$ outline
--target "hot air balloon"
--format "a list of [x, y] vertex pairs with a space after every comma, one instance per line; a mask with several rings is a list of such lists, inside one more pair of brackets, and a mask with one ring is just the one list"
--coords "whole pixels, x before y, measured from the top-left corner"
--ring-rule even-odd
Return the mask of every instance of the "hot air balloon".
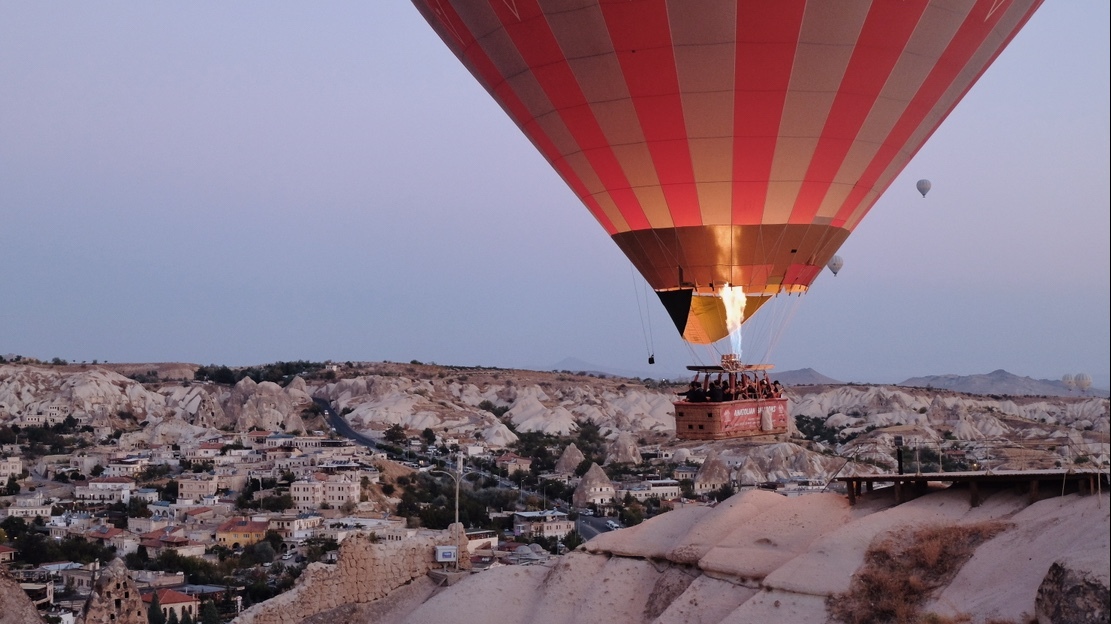
[[739, 289], [743, 322], [774, 296], [804, 293], [887, 187], [1041, 4], [1041, 0], [946, 2], [938, 0], [895, 2], [804, 0], [723, 0], [682, 2], [663, 0], [412, 0], [423, 17], [554, 168], [656, 292], [685, 341], [707, 345], [728, 336], [731, 326], [723, 296]]
[[827, 266], [832, 273], [836, 276], [843, 266], [844, 263], [842, 258], [838, 255], [834, 255], [830, 260]]
[[1062, 383], [1070, 390], [1076, 387], [1074, 375], [1067, 373], [1062, 376]]
[[1082, 392], [1086, 391], [1091, 387], [1092, 381], [1091, 377], [1086, 373], [1079, 373], [1074, 376], [1074, 382], [1077, 388]]
[[917, 182], [916, 187], [921, 194], [923, 198], [925, 197], [932, 187], [932, 185], [930, 181], [926, 179], [922, 179]]

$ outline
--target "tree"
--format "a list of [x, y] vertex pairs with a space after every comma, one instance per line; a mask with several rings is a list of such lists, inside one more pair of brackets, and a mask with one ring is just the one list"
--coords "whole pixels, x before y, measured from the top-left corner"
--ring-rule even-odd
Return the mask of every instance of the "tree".
[[195, 624], [193, 617], [189, 611], [184, 611], [179, 624]]
[[166, 618], [161, 608], [157, 591], [155, 591], [152, 595], [151, 603], [148, 609], [148, 624], [167, 624]]
[[168, 616], [166, 619], [166, 624], [180, 624], [180, 621], [177, 615], [177, 611], [171, 608], [168, 612]]
[[4, 491], [5, 495], [12, 496], [19, 494], [21, 487], [17, 481], [15, 475], [11, 474], [8, 479]]
[[384, 438], [389, 442], [396, 444], [404, 444], [407, 440], [407, 435], [405, 429], [399, 424], [395, 424], [387, 429], [384, 434]]
[[199, 620], [200, 624], [221, 624], [220, 616], [217, 608], [215, 602], [211, 600], [207, 600], [202, 607]]
[[585, 542], [577, 531], [572, 531], [563, 537], [562, 541], [565, 547], [569, 550], [573, 550], [583, 543]]
[[424, 441], [430, 446], [434, 444], [436, 439], [436, 435], [434, 431], [430, 428], [425, 428], [422, 432], [421, 436]]

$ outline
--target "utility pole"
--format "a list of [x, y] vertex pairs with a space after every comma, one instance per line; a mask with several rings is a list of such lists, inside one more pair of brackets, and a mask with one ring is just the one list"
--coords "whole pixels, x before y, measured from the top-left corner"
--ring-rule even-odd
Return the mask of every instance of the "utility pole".
[[[436, 469], [428, 471], [431, 473], [439, 473], [444, 474], [452, 478], [455, 483], [455, 496], [454, 523], [459, 525], [459, 506], [460, 484], [462, 473], [463, 458], [461, 454], [456, 454], [456, 470], [455, 474], [449, 471]], [[462, 554], [457, 552], [455, 560], [455, 569], [458, 570], [459, 566], [459, 556]]]

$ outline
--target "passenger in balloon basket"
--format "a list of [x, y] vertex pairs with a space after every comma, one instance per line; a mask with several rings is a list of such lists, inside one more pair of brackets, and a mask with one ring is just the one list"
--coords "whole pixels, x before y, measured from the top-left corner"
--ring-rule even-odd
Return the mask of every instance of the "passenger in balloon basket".
[[765, 399], [773, 398], [773, 393], [772, 386], [765, 371], [763, 374], [763, 379], [759, 383], [759, 392], [760, 398]]
[[724, 401], [724, 393], [721, 382], [718, 379], [710, 383], [709, 391], [708, 393], [709, 397], [708, 400], [712, 402], [720, 402]]
[[684, 398], [685, 401], [690, 402], [706, 402], [706, 392], [698, 381], [697, 374], [695, 380], [691, 381], [687, 390], [676, 394]]

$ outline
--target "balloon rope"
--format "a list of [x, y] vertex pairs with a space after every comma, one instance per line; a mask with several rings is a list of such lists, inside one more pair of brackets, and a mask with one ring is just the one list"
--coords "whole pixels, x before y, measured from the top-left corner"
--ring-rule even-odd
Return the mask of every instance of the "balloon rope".
[[652, 349], [649, 342], [648, 332], [646, 329], [646, 316], [648, 316], [648, 304], [646, 291], [644, 294], [644, 301], [642, 302], [640, 290], [637, 289], [637, 284], [635, 267], [630, 262], [630, 268], [632, 284], [637, 305], [639, 319], [642, 327], [642, 334], [644, 338], [647, 352], [650, 357], [652, 354]]

